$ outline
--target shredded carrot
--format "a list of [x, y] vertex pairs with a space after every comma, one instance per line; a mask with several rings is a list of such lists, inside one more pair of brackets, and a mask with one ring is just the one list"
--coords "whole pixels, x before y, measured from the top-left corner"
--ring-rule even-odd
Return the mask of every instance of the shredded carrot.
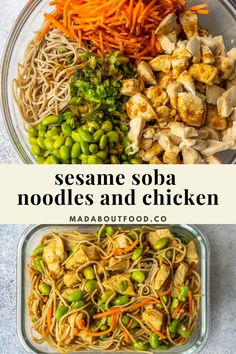
[[79, 336], [80, 331], [79, 330], [76, 326], [74, 329], [74, 332], [75, 336]]
[[200, 4], [195, 6], [193, 6], [189, 9], [192, 11], [198, 11], [198, 10], [206, 8], [208, 6], [205, 2], [204, 4]]
[[84, 319], [79, 318], [77, 321], [78, 325], [82, 328], [87, 328], [86, 324], [84, 320]]
[[184, 344], [186, 341], [186, 339], [185, 338], [181, 338], [179, 341], [180, 344]]
[[133, 242], [129, 247], [125, 248], [119, 248], [115, 249], [114, 253], [115, 255], [119, 255], [124, 254], [129, 252], [134, 249], [139, 242], [139, 240], [137, 240]]
[[193, 316], [193, 298], [192, 293], [190, 290], [188, 294], [189, 308], [189, 312], [190, 316]]
[[122, 307], [118, 307], [118, 308], [111, 309], [107, 311], [94, 315], [93, 318], [96, 319], [106, 317], [110, 315], [117, 314], [121, 313], [123, 309]]
[[172, 315], [174, 317], [180, 312], [182, 308], [184, 303], [182, 301], [174, 311]]
[[165, 296], [169, 294], [171, 290], [171, 288], [168, 289], [168, 290], [158, 293], [159, 298], [160, 297]]
[[153, 332], [155, 332], [159, 337], [159, 338], [164, 340], [165, 338], [166, 340], [166, 336], [156, 329], [152, 327]]
[[47, 316], [47, 324], [46, 335], [49, 335], [52, 322], [52, 315], [53, 309], [53, 305], [51, 304], [48, 309]]
[[95, 337], [109, 334], [110, 333], [114, 330], [115, 327], [118, 322], [118, 318], [117, 314], [113, 314], [115, 315], [112, 315], [110, 328], [104, 331], [96, 332], [86, 332], [87, 337], [88, 336]]
[[127, 326], [127, 327], [129, 330], [131, 326], [133, 321], [131, 318]]
[[209, 10], [205, 9], [207, 10], [198, 10], [197, 13], [202, 15], [206, 15], [209, 14]]

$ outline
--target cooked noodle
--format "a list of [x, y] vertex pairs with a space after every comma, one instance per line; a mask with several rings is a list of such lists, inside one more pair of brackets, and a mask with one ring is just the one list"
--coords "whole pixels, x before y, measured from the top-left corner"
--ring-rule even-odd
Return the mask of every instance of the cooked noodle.
[[[53, 232], [43, 237], [39, 246], [34, 252], [31, 258], [29, 268], [31, 280], [31, 290], [28, 302], [32, 326], [32, 332], [33, 340], [38, 343], [47, 342], [61, 353], [82, 350], [131, 350], [135, 348], [134, 343], [147, 343], [152, 332], [158, 333], [161, 340], [160, 345], [169, 347], [184, 344], [197, 326], [200, 306], [201, 290], [201, 280], [195, 264], [190, 261], [187, 245], [172, 234], [168, 246], [159, 251], [155, 250], [150, 239], [150, 232], [160, 233], [159, 228], [141, 227], [132, 230], [119, 228], [112, 234], [103, 235], [106, 228], [102, 227], [96, 234], [82, 234], [76, 231], [60, 233]], [[190, 305], [190, 297], [180, 300], [177, 309], [173, 307], [173, 292], [176, 287], [176, 278], [177, 268], [184, 263], [188, 268], [188, 272], [179, 289], [183, 286], [188, 287], [192, 300]], [[162, 264], [169, 267], [170, 272], [160, 289], [156, 289], [155, 280]], [[147, 309], [162, 316], [162, 322], [160, 328], [155, 328], [155, 324], [147, 322], [143, 316]], [[89, 267], [93, 270], [93, 280], [97, 286], [90, 292], [86, 290], [87, 279], [83, 271]], [[81, 307], [75, 309], [75, 303], [68, 296], [80, 289], [83, 293]], [[107, 285], [112, 275], [121, 281], [123, 274], [128, 277], [125, 290], [117, 289], [115, 278]], [[139, 282], [133, 280], [131, 274], [136, 271], [142, 271], [145, 275], [145, 281]], [[175, 319], [179, 320], [179, 330], [173, 335], [170, 329], [170, 324]], [[114, 301], [122, 295], [126, 295], [129, 301], [123, 305], [116, 305]], [[142, 249], [142, 255], [135, 260], [131, 259], [136, 249]], [[43, 284], [48, 286], [48, 293], [43, 295], [39, 287]], [[66, 311], [58, 318], [58, 309], [62, 306], [66, 307]], [[123, 315], [128, 316], [129, 324], [123, 324]], [[131, 282], [135, 295], [128, 295]], [[104, 328], [110, 329], [110, 333], [103, 334]], [[188, 331], [189, 335], [185, 337], [180, 332]], [[179, 297], [175, 294], [175, 301]], [[37, 265], [39, 261], [41, 269]], [[135, 323], [135, 329], [131, 326]]]

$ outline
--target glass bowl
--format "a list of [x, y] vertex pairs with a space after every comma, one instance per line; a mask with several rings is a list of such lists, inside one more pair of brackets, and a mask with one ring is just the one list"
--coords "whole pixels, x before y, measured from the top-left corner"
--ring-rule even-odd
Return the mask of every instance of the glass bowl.
[[[12, 90], [12, 82], [17, 73], [17, 63], [22, 62], [24, 52], [28, 44], [33, 37], [35, 32], [39, 30], [42, 25], [43, 19], [43, 13], [50, 10], [48, 4], [49, 0], [30, 0], [22, 11], [16, 21], [9, 38], [3, 57], [1, 72], [1, 95], [0, 102], [2, 109], [6, 127], [10, 138], [16, 150], [23, 162], [29, 164], [36, 163], [35, 157], [31, 153], [30, 145], [27, 139], [27, 134], [22, 123], [21, 114], [14, 100]], [[209, 15], [205, 16], [200, 16], [200, 22], [202, 26], [208, 28], [212, 34], [223, 34], [228, 48], [230, 48], [236, 44], [236, 4], [231, 0], [206, 0], [201, 1], [197, 0], [196, 3], [208, 3], [209, 7]], [[236, 151], [227, 151], [220, 155], [221, 159], [224, 164], [234, 163], [236, 160]], [[194, 0], [191, 4], [193, 6]]]
[[[53, 229], [58, 231], [73, 230], [78, 229], [82, 232], [87, 233], [96, 231], [98, 226], [81, 226], [37, 225], [30, 225], [24, 232], [20, 240], [18, 248], [17, 271], [17, 331], [20, 341], [27, 352], [32, 353], [45, 354], [49, 353], [54, 354], [59, 353], [54, 349], [49, 347], [47, 343], [39, 345], [32, 341], [30, 331], [30, 320], [28, 313], [27, 299], [30, 292], [30, 280], [28, 274], [28, 267], [30, 256], [42, 237]], [[186, 344], [182, 346], [165, 350], [166, 354], [188, 354], [200, 352], [204, 346], [207, 340], [209, 329], [210, 284], [209, 281], [210, 259], [210, 250], [208, 240], [200, 230], [194, 226], [179, 224], [181, 225], [166, 225], [163, 227], [168, 227], [177, 235], [182, 236], [190, 240], [195, 240], [200, 257], [199, 271], [202, 279], [201, 290], [202, 295], [200, 313], [198, 326]], [[108, 351], [104, 352], [100, 351], [90, 351], [94, 353], [106, 354]], [[118, 351], [117, 354], [128, 353], [128, 351]], [[82, 353], [87, 354], [86, 350], [70, 354]], [[131, 226], [125, 225], [126, 228], [134, 228], [135, 224]], [[159, 351], [152, 351], [155, 353], [161, 352]], [[110, 351], [108, 353], [115, 353]]]

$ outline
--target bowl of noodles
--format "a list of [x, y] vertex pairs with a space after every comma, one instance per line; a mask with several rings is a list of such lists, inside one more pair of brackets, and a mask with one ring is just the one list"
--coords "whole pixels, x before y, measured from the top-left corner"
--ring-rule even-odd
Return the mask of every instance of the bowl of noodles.
[[233, 163], [235, 155], [236, 128], [235, 123], [236, 101], [228, 107], [228, 97], [235, 97], [236, 84], [235, 25], [236, 14], [234, 6], [227, 0], [222, 1], [154, 0], [150, 2], [145, 0], [124, 1], [84, 0], [79, 4], [75, 1], [56, 1], [39, 0], [27, 2], [12, 31], [4, 54], [1, 77], [1, 104], [8, 134], [24, 163], [55, 164], [203, 164]]
[[199, 352], [206, 342], [209, 329], [209, 271], [210, 253], [208, 241], [198, 228], [184, 225], [150, 226], [52, 226], [37, 225], [29, 227], [22, 236], [18, 251], [18, 279], [17, 324], [19, 338], [26, 351], [37, 353], [84, 353], [88, 350], [96, 352], [114, 352], [123, 353], [128, 351], [155, 352], [165, 350], [169, 353], [188, 353]]

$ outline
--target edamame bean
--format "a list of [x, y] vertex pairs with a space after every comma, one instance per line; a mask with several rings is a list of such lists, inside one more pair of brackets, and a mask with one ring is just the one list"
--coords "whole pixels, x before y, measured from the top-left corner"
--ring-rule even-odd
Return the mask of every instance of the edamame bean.
[[34, 265], [36, 270], [40, 273], [43, 273], [43, 268], [41, 262], [41, 258], [36, 258], [34, 261]]
[[64, 144], [65, 140], [65, 137], [61, 136], [57, 136], [59, 137], [55, 140], [54, 144], [54, 148], [56, 149], [58, 149]]
[[46, 158], [45, 163], [46, 164], [59, 164], [59, 161], [55, 156], [51, 155], [50, 155]]
[[106, 303], [109, 299], [114, 293], [113, 291], [107, 291], [103, 293], [99, 299], [99, 304]]
[[92, 266], [89, 266], [83, 269], [83, 273], [84, 277], [88, 280], [91, 280], [95, 278], [95, 274], [94, 269]]
[[29, 136], [32, 137], [38, 137], [38, 133], [37, 129], [33, 128], [30, 128], [28, 131]]
[[72, 158], [71, 160], [71, 164], [80, 164], [80, 163], [79, 159], [75, 158]]
[[174, 335], [177, 333], [180, 323], [181, 322], [177, 319], [175, 319], [171, 321], [170, 326], [170, 333]]
[[40, 283], [38, 288], [41, 294], [47, 296], [50, 294], [51, 288], [48, 284], [44, 283]]
[[40, 147], [41, 149], [45, 150], [46, 148], [45, 147], [44, 140], [46, 140], [42, 137], [40, 135], [37, 139], [37, 143]]
[[90, 292], [94, 291], [97, 287], [97, 281], [95, 280], [87, 280], [86, 284], [85, 282], [85, 287], [84, 287], [86, 292]]
[[167, 247], [167, 246], [169, 243], [170, 239], [168, 237], [164, 237], [160, 239], [154, 244], [154, 248], [156, 251], [160, 251], [166, 247]]
[[153, 334], [152, 332], [149, 338], [149, 342], [152, 349], [157, 349], [161, 343], [161, 342], [157, 334], [153, 332]]
[[127, 315], [123, 315], [121, 320], [123, 325], [127, 326], [130, 320], [130, 319]]
[[62, 131], [65, 136], [71, 136], [73, 130], [72, 129], [67, 123], [63, 123], [61, 126]]
[[31, 150], [33, 154], [33, 155], [38, 156], [40, 156], [41, 150], [39, 146], [37, 145], [33, 145], [31, 149]]
[[172, 314], [175, 309], [176, 308], [177, 308], [179, 304], [179, 300], [176, 298], [174, 298], [171, 303], [171, 312]]
[[37, 144], [37, 138], [33, 137], [29, 137], [28, 140], [31, 145], [33, 145]]
[[57, 132], [53, 130], [48, 130], [46, 134], [45, 135], [46, 137], [51, 138], [52, 138], [57, 135]]
[[142, 248], [139, 248], [135, 249], [132, 256], [132, 260], [135, 261], [143, 254], [143, 249]]
[[106, 320], [107, 325], [110, 327], [111, 325], [111, 316], [108, 316]]
[[104, 150], [107, 145], [107, 136], [105, 135], [103, 135], [100, 140], [99, 144], [99, 148], [102, 150]]
[[54, 143], [52, 139], [50, 138], [45, 138], [44, 143], [46, 149], [51, 152], [52, 151], [54, 147]]
[[42, 245], [40, 245], [34, 249], [33, 254], [34, 255], [42, 255], [44, 251], [44, 246]]
[[163, 350], [168, 350], [169, 348], [169, 346], [168, 345], [163, 343], [164, 344], [161, 344], [158, 348], [158, 349]]
[[81, 149], [82, 153], [86, 154], [84, 155], [89, 155], [90, 151], [89, 150], [89, 143], [84, 141], [81, 141], [80, 146], [81, 144]]
[[93, 135], [93, 142], [97, 142], [100, 141], [101, 138], [104, 134], [105, 133], [103, 129], [100, 129], [96, 131]]
[[79, 157], [81, 153], [81, 147], [79, 143], [74, 143], [71, 149], [71, 158], [73, 159]]
[[183, 285], [183, 286], [180, 287], [178, 298], [179, 301], [186, 301], [186, 300], [188, 296], [189, 290], [188, 286]]
[[97, 157], [104, 161], [105, 159], [106, 161], [107, 156], [107, 152], [103, 151], [98, 151], [96, 154]]
[[41, 137], [45, 138], [45, 132], [43, 131], [39, 131], [38, 133], [38, 137]]
[[73, 139], [69, 136], [67, 138], [66, 136], [65, 145], [67, 146], [72, 147], [73, 143]]
[[127, 289], [128, 285], [127, 281], [124, 280], [120, 282], [119, 286], [120, 292], [123, 292]]
[[149, 343], [147, 343], [139, 341], [135, 341], [134, 343], [134, 347], [136, 350], [143, 351], [148, 351], [150, 346], [149, 347]]
[[98, 151], [98, 145], [96, 144], [91, 144], [89, 147], [89, 149], [92, 154], [96, 154]]
[[100, 128], [100, 126], [98, 122], [92, 121], [90, 122], [88, 122], [88, 126], [94, 128], [95, 130], [99, 130]]
[[111, 226], [107, 226], [105, 230], [106, 234], [110, 236], [112, 236], [113, 235], [115, 231], [113, 227]]
[[110, 155], [114, 155], [117, 156], [119, 154], [117, 150], [115, 149], [109, 149], [109, 150]]
[[93, 143], [94, 139], [92, 134], [89, 131], [81, 129], [80, 128], [79, 133], [80, 137], [82, 141], [84, 141], [88, 143]]
[[84, 300], [79, 300], [74, 302], [71, 304], [71, 307], [74, 309], [80, 308], [84, 306], [86, 304]]
[[72, 293], [68, 295], [67, 299], [69, 300], [67, 301], [74, 302], [78, 301], [82, 299], [84, 295], [84, 292], [83, 291], [78, 289], [78, 290], [73, 291]]
[[[108, 326], [106, 325], [102, 325], [100, 328], [101, 333], [102, 331], [106, 331], [108, 328]], [[99, 339], [103, 340], [107, 338], [109, 336], [106, 334], [99, 336]]]
[[94, 318], [93, 317], [95, 314], [96, 313], [95, 308], [94, 309], [93, 307], [89, 309], [89, 314], [90, 318]]
[[117, 156], [113, 155], [112, 154], [110, 158], [111, 164], [120, 164], [120, 162]]
[[191, 334], [189, 329], [184, 329], [186, 330], [180, 330], [179, 333], [184, 339], [188, 339], [190, 335]]
[[69, 146], [63, 145], [60, 148], [60, 156], [62, 160], [68, 160], [70, 158], [71, 152], [71, 148]]
[[38, 156], [36, 159], [37, 163], [40, 164], [44, 164], [45, 162], [45, 158], [42, 156]]
[[125, 148], [126, 148], [132, 144], [132, 142], [128, 137], [124, 137], [126, 138], [123, 138], [122, 143]]
[[139, 324], [137, 320], [133, 319], [131, 324], [130, 329], [132, 329], [136, 328], [138, 324]]
[[96, 156], [94, 155], [90, 156], [88, 158], [88, 164], [103, 164], [103, 161]]
[[59, 121], [59, 116], [52, 115], [47, 117], [42, 120], [42, 124], [45, 126], [53, 124], [57, 124]]
[[141, 283], [145, 281], [145, 273], [141, 271], [135, 271], [133, 272], [132, 273], [132, 279], [134, 279], [136, 281]]
[[72, 131], [72, 132], [71, 136], [74, 141], [78, 143], [81, 141], [79, 133], [76, 131]]
[[61, 321], [59, 320], [67, 313], [69, 308], [67, 306], [61, 305], [63, 306], [58, 307], [56, 311], [55, 317], [57, 321]]
[[120, 127], [121, 131], [126, 133], [127, 132], [129, 131], [129, 127], [125, 124], [121, 124]]
[[170, 260], [171, 260], [173, 256], [173, 252], [170, 250], [169, 249], [166, 253], [166, 257]]
[[36, 128], [38, 131], [42, 131], [46, 132], [47, 128], [41, 121], [37, 126]]
[[115, 131], [110, 131], [107, 133], [108, 143], [111, 145], [117, 143], [119, 140], [119, 134]]
[[113, 125], [111, 121], [107, 120], [102, 124], [102, 129], [106, 132], [112, 131], [113, 127]]
[[61, 158], [60, 154], [60, 150], [58, 149], [53, 149], [52, 154], [54, 156], [58, 159], [60, 160]]
[[116, 306], [121, 306], [126, 304], [129, 303], [130, 300], [129, 299], [127, 296], [120, 296], [116, 298], [114, 302]]
[[139, 158], [132, 158], [131, 160], [130, 158], [130, 163], [133, 164], [142, 164], [142, 160]]

